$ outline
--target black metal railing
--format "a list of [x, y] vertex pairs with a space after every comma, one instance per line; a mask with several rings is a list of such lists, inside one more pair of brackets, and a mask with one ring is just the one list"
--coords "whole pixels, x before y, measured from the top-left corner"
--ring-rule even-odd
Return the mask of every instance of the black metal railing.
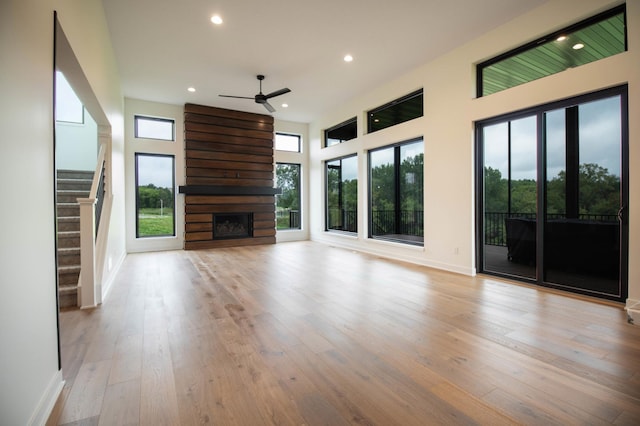
[[100, 174], [98, 177], [98, 184], [95, 196], [96, 197], [95, 214], [95, 234], [97, 235], [98, 230], [100, 222], [105, 195], [105, 163], [104, 160], [100, 169]]
[[339, 230], [349, 232], [357, 232], [357, 210], [333, 209], [329, 209], [328, 211], [327, 230]]
[[372, 225], [371, 234], [377, 236], [381, 236], [393, 234], [396, 235], [406, 235], [424, 237], [424, 214], [423, 210], [401, 210], [397, 212], [394, 210], [377, 210], [372, 212]]
[[[484, 243], [488, 245], [501, 246], [506, 246], [507, 239], [506, 234], [506, 224], [505, 219], [510, 218], [536, 219], [536, 213], [521, 213], [485, 212], [484, 217]], [[585, 220], [607, 222], [613, 222], [617, 221], [617, 215], [593, 214], [580, 214], [578, 219]], [[566, 219], [566, 215], [562, 214], [546, 214], [546, 220]]]
[[277, 210], [276, 213], [277, 229], [283, 230], [284, 229], [301, 229], [300, 211], [298, 210], [282, 209], [284, 210]]

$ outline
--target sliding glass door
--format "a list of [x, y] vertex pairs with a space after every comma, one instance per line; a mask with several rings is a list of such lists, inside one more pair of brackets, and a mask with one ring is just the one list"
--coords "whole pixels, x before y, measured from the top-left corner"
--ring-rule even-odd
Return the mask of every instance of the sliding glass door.
[[479, 271], [505, 276], [609, 299], [622, 300], [626, 297], [627, 231], [625, 213], [628, 195], [625, 191], [627, 135], [626, 86], [478, 123], [479, 183], [479, 236]]

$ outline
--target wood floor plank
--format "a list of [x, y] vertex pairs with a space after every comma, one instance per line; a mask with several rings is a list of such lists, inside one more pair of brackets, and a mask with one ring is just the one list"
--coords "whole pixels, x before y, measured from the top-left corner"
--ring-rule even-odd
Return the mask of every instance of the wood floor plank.
[[306, 241], [262, 246], [131, 254], [126, 259], [103, 305], [92, 310], [62, 312], [60, 317], [63, 376], [68, 383], [48, 424], [211, 424], [233, 425], [292, 424], [400, 424], [405, 425], [442, 424], [640, 424], [640, 328], [626, 323], [624, 307], [484, 276], [468, 277]]
[[103, 400], [106, 389], [111, 364], [111, 360], [103, 360], [105, 361], [91, 362], [84, 363], [80, 368], [76, 377], [72, 388], [67, 399], [62, 413], [59, 420], [60, 424], [68, 423], [82, 420], [97, 416], [101, 414]]
[[104, 398], [103, 407], [100, 416], [99, 426], [115, 425], [126, 426], [138, 425], [140, 421], [140, 409], [141, 387], [140, 378], [128, 381], [115, 383], [108, 386]]
[[141, 424], [168, 425], [177, 425], [179, 417], [174, 375], [167, 333], [162, 331], [155, 333], [145, 333], [144, 337], [142, 366], [141, 389], [140, 420]]

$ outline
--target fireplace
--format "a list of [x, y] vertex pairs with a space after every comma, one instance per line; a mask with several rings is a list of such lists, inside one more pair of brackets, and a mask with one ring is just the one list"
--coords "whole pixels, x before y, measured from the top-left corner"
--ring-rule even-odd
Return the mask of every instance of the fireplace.
[[213, 226], [212, 228], [213, 232], [212, 239], [217, 240], [244, 238], [253, 237], [253, 213], [213, 213], [213, 218], [212, 220]]

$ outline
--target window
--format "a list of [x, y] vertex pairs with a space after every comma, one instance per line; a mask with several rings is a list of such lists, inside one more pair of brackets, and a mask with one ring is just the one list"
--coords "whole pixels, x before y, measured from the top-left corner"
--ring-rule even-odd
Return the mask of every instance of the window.
[[134, 116], [135, 130], [135, 137], [139, 138], [156, 139], [158, 140], [175, 141], [175, 122], [171, 119], [158, 118], [139, 116]]
[[357, 137], [357, 121], [356, 117], [355, 117], [344, 122], [325, 130], [325, 147], [327, 147], [339, 144], [355, 138]]
[[278, 230], [293, 229], [301, 229], [300, 176], [301, 164], [277, 163], [276, 168], [276, 179], [277, 187], [283, 192], [276, 196], [276, 221]]
[[626, 51], [626, 26], [625, 5], [614, 9], [547, 36], [478, 65], [477, 70], [477, 97], [484, 96], [563, 71], [570, 68], [582, 65]]
[[370, 225], [369, 230], [371, 238], [383, 239], [417, 245], [423, 245], [424, 235], [423, 193], [424, 159], [423, 140], [419, 139], [396, 145], [369, 151], [370, 205], [369, 217]]
[[370, 133], [423, 116], [423, 89], [420, 90], [395, 100], [389, 103], [368, 111], [367, 115], [368, 121], [368, 132]]
[[325, 162], [326, 163], [326, 230], [333, 230], [357, 233], [357, 155], [346, 157]]
[[63, 122], [82, 124], [84, 123], [84, 108], [81, 102], [62, 73], [58, 71], [56, 73], [56, 102], [55, 107], [56, 121]]
[[175, 200], [175, 175], [174, 156], [170, 155], [148, 154], [142, 154], [136, 153], [135, 157], [136, 169], [136, 234], [137, 238], [146, 237], [175, 236], [175, 214], [174, 210]]
[[280, 151], [297, 152], [301, 152], [301, 137], [298, 135], [289, 134], [281, 133], [276, 133], [275, 138], [275, 149]]

